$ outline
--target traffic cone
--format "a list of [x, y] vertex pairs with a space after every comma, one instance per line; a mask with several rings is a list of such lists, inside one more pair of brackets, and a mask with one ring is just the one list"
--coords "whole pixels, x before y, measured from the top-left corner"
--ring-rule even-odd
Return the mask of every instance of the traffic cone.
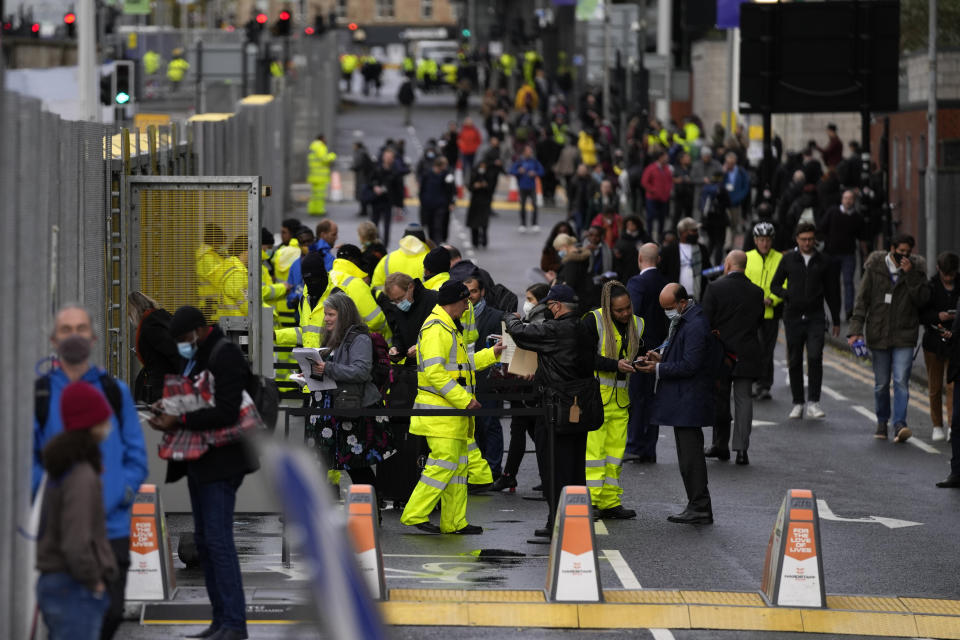
[[454, 175], [455, 179], [457, 199], [464, 199], [464, 191], [462, 163], [459, 159], [455, 169]]
[[536, 179], [536, 203], [538, 207], [544, 207], [544, 200], [543, 196], [541, 179], [538, 176]]
[[519, 201], [518, 186], [517, 181], [515, 176], [511, 176], [510, 183], [507, 201], [515, 203]]
[[339, 171], [333, 171], [331, 175], [331, 187], [330, 202], [343, 202], [343, 192], [341, 178]]

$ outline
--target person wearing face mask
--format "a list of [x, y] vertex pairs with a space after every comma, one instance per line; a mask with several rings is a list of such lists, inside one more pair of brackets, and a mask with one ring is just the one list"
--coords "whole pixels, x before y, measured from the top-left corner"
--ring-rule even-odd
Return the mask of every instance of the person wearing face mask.
[[667, 280], [681, 284], [692, 296], [696, 300], [702, 300], [708, 284], [708, 280], [702, 276], [702, 272], [712, 267], [709, 252], [706, 246], [699, 242], [699, 232], [700, 224], [690, 217], [680, 220], [677, 226], [679, 242], [673, 245], [665, 246], [661, 253], [659, 268]]
[[79, 381], [68, 384], [62, 393], [60, 413], [64, 431], [51, 439], [43, 449], [43, 462], [50, 479], [43, 496], [43, 524], [37, 545], [36, 566], [40, 573], [36, 589], [38, 606], [52, 640], [96, 640], [101, 637], [104, 615], [111, 603], [111, 594], [107, 594], [107, 584], [118, 581], [119, 568], [107, 536], [101, 477], [103, 465], [100, 447], [110, 433], [112, 412], [107, 401], [97, 389], [87, 382]]
[[333, 288], [324, 265], [324, 257], [318, 253], [309, 253], [300, 261], [305, 286], [299, 310], [299, 326], [290, 328], [281, 328], [274, 331], [275, 344], [279, 346], [294, 347], [319, 347], [323, 321], [323, 308], [322, 301], [332, 292]]
[[[797, 249], [784, 253], [770, 284], [770, 293], [784, 300], [783, 321], [787, 346], [789, 377], [793, 403], [789, 419], [803, 419], [805, 411], [808, 417], [818, 419], [825, 417], [825, 413], [819, 403], [821, 390], [823, 369], [822, 358], [826, 325], [824, 301], [830, 309], [834, 336], [840, 336], [840, 290], [839, 273], [831, 269], [825, 257], [815, 249], [815, 225], [803, 221], [795, 227]], [[807, 351], [808, 405], [804, 407], [804, 382], [803, 357], [804, 347]]]
[[925, 275], [925, 262], [920, 258], [911, 255], [915, 242], [912, 236], [898, 233], [890, 242], [889, 251], [874, 251], [865, 261], [862, 278], [850, 322], [848, 340], [850, 344], [866, 338], [866, 347], [870, 349], [875, 379], [875, 411], [878, 421], [875, 438], [887, 439], [887, 422], [891, 419], [890, 390], [891, 374], [893, 379], [893, 422], [894, 442], [903, 443], [913, 435], [906, 422], [907, 407], [909, 400], [909, 378], [920, 326], [920, 311], [931, 298]]
[[[528, 434], [531, 440], [535, 442], [535, 432], [536, 418], [529, 416], [515, 416], [511, 418], [510, 435], [507, 458], [500, 476], [491, 487], [491, 491], [502, 491], [506, 489], [513, 493], [517, 485], [516, 476], [525, 453]], [[548, 313], [544, 300], [549, 292], [549, 286], [543, 283], [537, 283], [527, 288], [522, 309], [522, 322], [532, 324], [541, 324], [547, 319]], [[534, 407], [533, 403], [521, 406]], [[542, 482], [539, 487], [534, 490], [542, 490]]]
[[195, 253], [196, 265], [197, 291], [201, 309], [208, 317], [212, 317], [216, 310], [218, 299], [217, 283], [213, 276], [221, 267], [226, 256], [224, 231], [218, 226], [213, 224], [207, 224], [204, 228], [202, 240]]
[[482, 159], [475, 168], [469, 179], [469, 187], [471, 198], [467, 213], [467, 225], [471, 230], [471, 238], [473, 246], [477, 248], [487, 248], [488, 242], [487, 234], [489, 223], [493, 196], [496, 185], [496, 177], [492, 171], [488, 171], [487, 161]]
[[618, 279], [625, 282], [638, 273], [638, 249], [641, 244], [648, 242], [649, 238], [644, 230], [641, 218], [635, 215], [630, 215], [623, 219], [622, 229], [618, 239], [613, 248], [613, 269], [618, 275]]
[[661, 292], [659, 302], [670, 323], [667, 336], [660, 348], [648, 351], [645, 355], [646, 362], [636, 367], [637, 371], [653, 374], [655, 379], [655, 392], [651, 414], [651, 422], [665, 426], [673, 425], [679, 466], [688, 500], [686, 508], [680, 513], [667, 517], [670, 522], [699, 525], [713, 523], [712, 503], [708, 488], [707, 469], [704, 454], [703, 427], [714, 423], [715, 394], [714, 389], [722, 354], [720, 343], [712, 334], [708, 319], [702, 308], [690, 296], [682, 284], [670, 283]]
[[564, 284], [572, 288], [576, 293], [578, 297], [582, 295], [586, 299], [592, 292], [592, 281], [589, 271], [589, 264], [591, 256], [590, 250], [585, 248], [577, 248], [575, 237], [565, 234], [559, 234], [554, 240], [554, 247], [561, 262], [560, 269], [556, 272], [555, 284]]
[[340, 289], [352, 299], [365, 323], [370, 331], [377, 332], [387, 338], [388, 328], [384, 313], [375, 300], [368, 285], [365, 281], [367, 275], [359, 266], [362, 260], [362, 254], [359, 248], [351, 244], [344, 244], [339, 247], [329, 277], [331, 285]]
[[92, 318], [88, 311], [76, 305], [69, 305], [60, 309], [55, 318], [51, 342], [58, 356], [51, 371], [35, 381], [35, 407], [32, 491], [35, 496], [43, 478], [43, 449], [50, 441], [64, 430], [64, 422], [61, 416], [62, 398], [68, 385], [81, 380], [94, 387], [106, 397], [112, 410], [110, 434], [99, 444], [103, 467], [103, 509], [106, 516], [106, 534], [119, 570], [115, 578], [105, 582], [111, 604], [105, 614], [101, 637], [111, 638], [122, 621], [124, 595], [129, 558], [130, 512], [133, 500], [148, 471], [145, 443], [133, 398], [127, 386], [90, 362], [92, 348], [96, 339]]
[[168, 311], [159, 308], [157, 302], [142, 292], [136, 291], [128, 294], [128, 317], [132, 326], [135, 330], [134, 347], [138, 360], [142, 367], [137, 376], [134, 386], [134, 398], [139, 401], [149, 403], [154, 402], [162, 397], [164, 379], [166, 375], [179, 373], [181, 366], [180, 357], [175, 343], [169, 333], [169, 324], [172, 317]]
[[[237, 492], [245, 476], [259, 469], [258, 461], [249, 454], [246, 443], [237, 441], [221, 446], [211, 446], [199, 459], [188, 461], [168, 460], [166, 482], [171, 483], [187, 478], [194, 523], [194, 538], [204, 574], [207, 591], [212, 607], [211, 627], [191, 637], [211, 638], [215, 640], [238, 640], [247, 638], [245, 601], [238, 557], [234, 541], [234, 511]], [[184, 306], [175, 311], [169, 329], [185, 362], [181, 375], [194, 380], [205, 370], [213, 377], [214, 396], [212, 406], [180, 415], [159, 413], [161, 405], [154, 405], [157, 414], [148, 422], [152, 428], [163, 432], [173, 430], [205, 431], [228, 427], [237, 423], [245, 390], [249, 392], [254, 381], [248, 361], [238, 345], [227, 339], [219, 326], [208, 326], [202, 313], [194, 307]]]
[[960, 290], [957, 286], [956, 276], [960, 266], [960, 256], [953, 252], [942, 252], [937, 258], [937, 273], [929, 280], [930, 299], [921, 314], [921, 321], [925, 326], [922, 344], [927, 373], [933, 441], [942, 441], [948, 436], [949, 426], [944, 420], [942, 395], [946, 391], [946, 411], [948, 419], [952, 419], [953, 409], [953, 382], [948, 382], [944, 386], [944, 375], [950, 370], [953, 335], [952, 330], [955, 319]]

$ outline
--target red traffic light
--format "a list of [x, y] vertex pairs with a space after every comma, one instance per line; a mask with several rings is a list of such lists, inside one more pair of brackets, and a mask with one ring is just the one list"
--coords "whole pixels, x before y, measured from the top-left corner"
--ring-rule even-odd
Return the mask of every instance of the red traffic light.
[[75, 23], [77, 18], [74, 13], [70, 12], [65, 15], [63, 19], [64, 23], [70, 25]]
[[359, 28], [357, 23], [353, 22], [352, 22], [348, 24], [348, 29], [352, 31], [356, 31]]
[[31, 26], [31, 31], [34, 33], [38, 33], [40, 30], [40, 25], [37, 23], [33, 23]]
[[267, 23], [268, 19], [267, 15], [264, 13], [258, 13], [255, 19], [257, 23], [262, 25]]
[[310, 27], [309, 26], [304, 29], [304, 33], [307, 35], [312, 35], [315, 33], [315, 29], [312, 27]]
[[290, 12], [284, 10], [282, 11], [281, 11], [279, 15], [279, 19], [282, 21], [286, 21], [290, 20], [291, 16]]

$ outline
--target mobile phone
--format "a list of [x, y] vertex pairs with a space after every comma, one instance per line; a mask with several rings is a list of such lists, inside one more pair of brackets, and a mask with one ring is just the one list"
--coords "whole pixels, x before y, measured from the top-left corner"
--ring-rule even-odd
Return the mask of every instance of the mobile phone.
[[648, 363], [646, 356], [641, 356], [635, 360], [631, 363], [634, 367], [641, 366], [642, 366]]

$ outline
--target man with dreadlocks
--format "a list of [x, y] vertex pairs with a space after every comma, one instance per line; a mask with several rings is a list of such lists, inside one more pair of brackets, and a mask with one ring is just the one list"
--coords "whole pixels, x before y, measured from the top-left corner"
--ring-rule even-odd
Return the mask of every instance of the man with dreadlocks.
[[620, 479], [628, 429], [630, 403], [628, 389], [629, 375], [635, 372], [633, 361], [641, 351], [644, 320], [632, 313], [632, 303], [626, 288], [620, 282], [610, 281], [605, 284], [602, 290], [600, 307], [583, 316], [581, 323], [583, 330], [592, 336], [597, 345], [594, 361], [595, 374], [599, 380], [604, 408], [604, 422], [599, 429], [588, 433], [585, 466], [586, 481], [597, 515], [603, 519], [629, 519], [637, 516], [634, 510], [624, 508], [621, 503], [622, 489]]

